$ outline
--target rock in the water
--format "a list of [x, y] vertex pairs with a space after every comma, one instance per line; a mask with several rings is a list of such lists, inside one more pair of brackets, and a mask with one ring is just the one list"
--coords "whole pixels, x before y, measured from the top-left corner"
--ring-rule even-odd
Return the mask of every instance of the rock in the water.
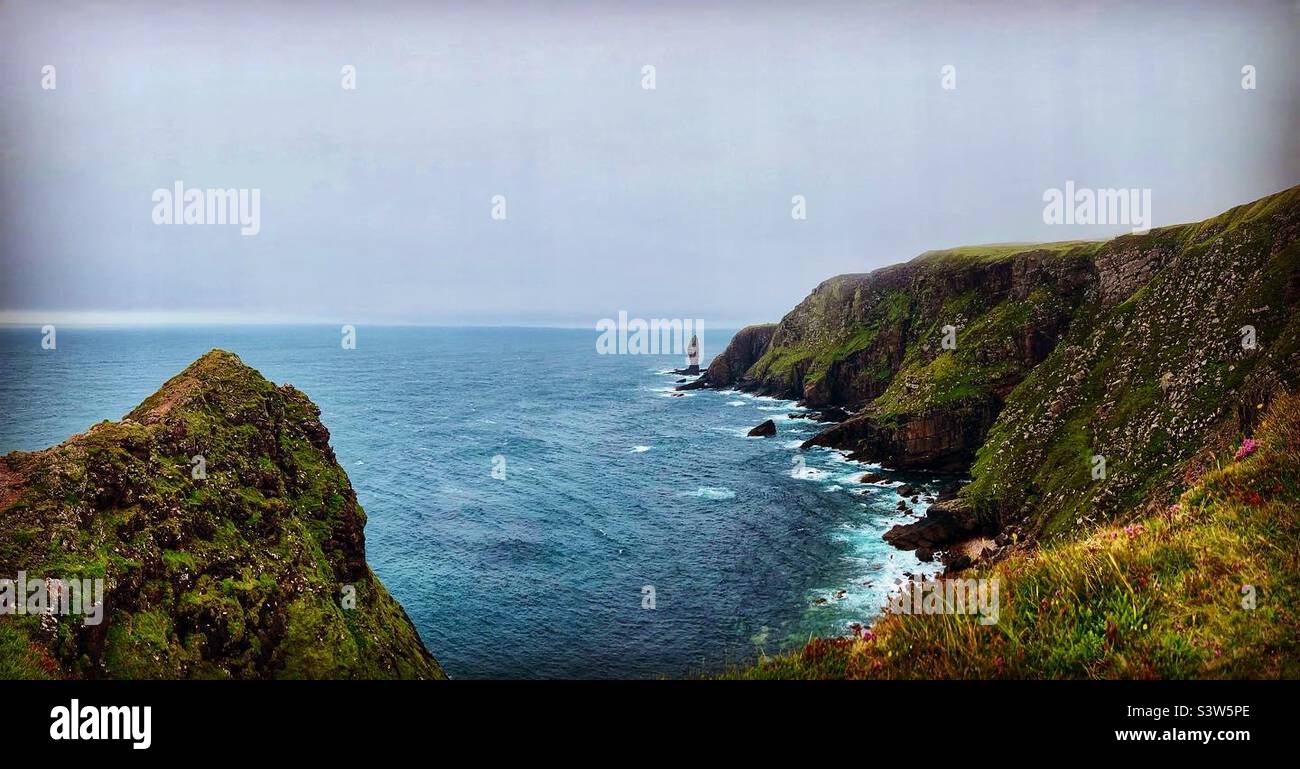
[[914, 523], [894, 526], [883, 535], [884, 540], [901, 549], [912, 550], [922, 547], [938, 550], [967, 539], [981, 530], [981, 523], [973, 507], [964, 499], [960, 498], [952, 501], [936, 503], [929, 508], [925, 517]]
[[678, 386], [674, 389], [678, 391], [688, 391], [708, 388], [712, 386], [709, 380], [709, 376], [706, 374], [694, 380]]
[[777, 435], [777, 430], [774, 420], [768, 419], [763, 422], [749, 431], [747, 436], [754, 437], [770, 437]]
[[852, 416], [844, 409], [839, 407], [830, 407], [820, 411], [813, 417], [816, 421], [825, 422], [844, 422]]
[[886, 476], [872, 472], [867, 472], [858, 481], [862, 483], [877, 483], [881, 481], [886, 480]]

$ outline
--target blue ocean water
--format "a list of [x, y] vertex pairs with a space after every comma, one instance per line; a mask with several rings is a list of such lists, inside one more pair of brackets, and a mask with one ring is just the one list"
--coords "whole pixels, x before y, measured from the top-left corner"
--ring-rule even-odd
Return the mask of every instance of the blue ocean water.
[[[367, 544], [370, 564], [411, 616], [427, 645], [453, 677], [656, 677], [708, 673], [801, 645], [812, 634], [837, 634], [874, 616], [904, 574], [937, 571], [880, 540], [887, 527], [912, 519], [894, 509], [899, 498], [893, 489], [855, 481], [869, 466], [847, 462], [838, 451], [797, 449], [820, 426], [788, 416], [796, 404], [730, 392], [698, 391], [673, 398], [675, 356], [598, 355], [594, 329], [358, 327], [356, 350], [342, 350], [338, 326], [241, 326], [231, 327], [58, 329], [57, 350], [42, 350], [38, 328], [0, 329], [0, 453], [51, 446], [103, 419], [118, 419], [198, 356], [216, 346], [232, 351], [276, 383], [291, 382], [317, 402], [337, 453], [368, 515]], [[779, 427], [775, 438], [746, 438], [748, 429], [770, 417]], [[724, 348], [731, 333], [709, 331], [703, 359]], [[938, 478], [895, 476], [933, 489]], [[654, 609], [644, 608], [646, 587], [653, 587]]]

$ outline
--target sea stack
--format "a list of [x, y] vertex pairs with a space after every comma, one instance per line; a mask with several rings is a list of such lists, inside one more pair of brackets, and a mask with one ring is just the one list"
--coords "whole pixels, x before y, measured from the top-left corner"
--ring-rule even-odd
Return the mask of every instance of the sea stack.
[[686, 373], [690, 375], [700, 375], [700, 370], [699, 362], [700, 360], [700, 350], [699, 346], [698, 335], [692, 335], [686, 351], [687, 355], [687, 366]]

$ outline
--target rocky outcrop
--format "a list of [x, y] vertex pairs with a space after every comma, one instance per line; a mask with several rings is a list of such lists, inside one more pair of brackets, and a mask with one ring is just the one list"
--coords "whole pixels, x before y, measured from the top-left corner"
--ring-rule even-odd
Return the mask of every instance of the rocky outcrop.
[[883, 424], [879, 418], [869, 413], [851, 419], [828, 429], [804, 442], [803, 448], [822, 446], [851, 450], [850, 458], [872, 462], [878, 462], [895, 469], [961, 473], [969, 468], [998, 410], [996, 402], [973, 401], [953, 408], [933, 410], [901, 421], [896, 425]]
[[777, 429], [773, 420], [768, 419], [751, 429], [747, 434], [750, 437], [770, 437], [777, 435]]
[[1111, 307], [1126, 299], [1148, 282], [1169, 260], [1172, 255], [1172, 247], [1151, 246], [1142, 236], [1126, 236], [1116, 240], [1108, 247], [1101, 250], [1095, 260], [1097, 272], [1097, 293], [1103, 306]]
[[843, 422], [851, 418], [851, 413], [842, 408], [836, 406], [832, 406], [823, 409], [800, 412], [793, 412], [788, 415], [790, 419], [806, 419], [817, 422], [832, 423], [838, 423]]
[[93, 577], [104, 579], [104, 613], [98, 626], [72, 615], [0, 617], [0, 647], [27, 650], [10, 675], [91, 678], [444, 678], [404, 611], [366, 565], [365, 516], [347, 476], [337, 462], [318, 408], [292, 385], [275, 386], [232, 354], [216, 349], [197, 360], [119, 422], [103, 422], [57, 446], [33, 453], [12, 453], [0, 459], [0, 576], [25, 572], [29, 578]]
[[736, 333], [722, 354], [712, 360], [707, 370], [708, 378], [715, 387], [729, 387], [737, 383], [766, 350], [777, 325], [769, 323], [746, 326]]
[[924, 518], [917, 522], [892, 527], [882, 536], [885, 540], [899, 549], [908, 550], [924, 549], [932, 552], [945, 549], [979, 534], [990, 532], [987, 524], [981, 521], [973, 505], [961, 498], [944, 502], [939, 502], [930, 506]]

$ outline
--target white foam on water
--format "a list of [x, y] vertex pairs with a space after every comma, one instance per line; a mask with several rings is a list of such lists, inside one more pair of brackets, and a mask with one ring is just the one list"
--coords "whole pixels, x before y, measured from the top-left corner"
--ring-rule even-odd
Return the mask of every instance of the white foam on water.
[[635, 446], [628, 450], [632, 453], [642, 453], [647, 452], [651, 450], [651, 446]]
[[735, 492], [727, 487], [701, 487], [691, 492], [681, 492], [678, 496], [683, 496], [692, 497], [709, 500], [725, 500], [735, 498]]
[[829, 477], [828, 471], [804, 465], [804, 467], [795, 467], [789, 473], [790, 477], [801, 480], [818, 481], [822, 481]]

